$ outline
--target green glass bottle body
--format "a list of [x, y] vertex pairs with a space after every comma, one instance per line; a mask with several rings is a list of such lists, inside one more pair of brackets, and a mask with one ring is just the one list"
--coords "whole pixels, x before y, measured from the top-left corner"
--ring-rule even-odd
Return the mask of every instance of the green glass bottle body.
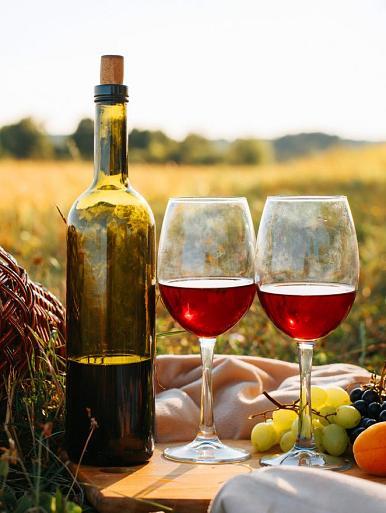
[[124, 101], [106, 97], [96, 105], [95, 140], [95, 174], [93, 184], [74, 203], [68, 215], [67, 250], [67, 374], [66, 397], [66, 445], [70, 458], [74, 461], [82, 460], [86, 465], [123, 466], [144, 462], [151, 457], [154, 446], [154, 386], [153, 379], [155, 331], [155, 225], [153, 215], [147, 203], [129, 184], [127, 166], [127, 139], [126, 106]]

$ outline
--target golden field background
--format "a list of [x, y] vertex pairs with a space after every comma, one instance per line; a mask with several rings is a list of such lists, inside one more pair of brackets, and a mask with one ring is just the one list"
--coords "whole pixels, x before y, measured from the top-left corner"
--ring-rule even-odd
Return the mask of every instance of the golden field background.
[[[326, 363], [338, 360], [378, 367], [386, 357], [385, 327], [386, 293], [386, 146], [367, 146], [360, 149], [337, 149], [305, 159], [279, 164], [273, 164], [255, 167], [220, 166], [206, 167], [138, 165], [132, 166], [129, 173], [133, 186], [146, 197], [154, 212], [159, 232], [168, 197], [205, 195], [234, 196], [242, 195], [248, 198], [256, 230], [266, 196], [272, 194], [344, 194], [348, 196], [357, 230], [361, 261], [361, 279], [360, 290], [350, 316], [337, 330], [323, 341], [315, 356], [316, 363]], [[46, 162], [1, 160], [0, 165], [0, 245], [13, 254], [35, 279], [47, 286], [64, 302], [65, 296], [65, 225], [56, 209], [57, 204], [65, 216], [73, 200], [89, 185], [93, 173], [92, 164], [81, 162]], [[256, 300], [250, 311], [232, 331], [219, 338], [217, 352], [258, 355], [293, 360], [297, 349], [268, 322]], [[159, 337], [157, 350], [187, 353], [198, 350], [194, 337], [182, 334], [169, 337]], [[158, 332], [168, 331], [177, 327], [159, 303], [158, 310]]]

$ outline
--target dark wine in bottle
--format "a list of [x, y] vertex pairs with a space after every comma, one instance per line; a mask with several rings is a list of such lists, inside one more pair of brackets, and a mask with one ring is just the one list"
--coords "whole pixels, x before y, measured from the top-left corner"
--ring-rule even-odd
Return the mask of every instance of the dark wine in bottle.
[[96, 116], [95, 127], [95, 171], [93, 183], [74, 203], [68, 217], [67, 250], [67, 375], [66, 398], [66, 444], [70, 459], [78, 462], [84, 450], [83, 460], [85, 464], [107, 466], [124, 466], [146, 461], [151, 457], [154, 445], [154, 387], [153, 383], [155, 304], [155, 228], [153, 215], [147, 203], [131, 186], [128, 179], [127, 152], [127, 120], [126, 115], [127, 87], [122, 85], [123, 71], [123, 59], [119, 56], [103, 56], [101, 67], [101, 84], [95, 87]]

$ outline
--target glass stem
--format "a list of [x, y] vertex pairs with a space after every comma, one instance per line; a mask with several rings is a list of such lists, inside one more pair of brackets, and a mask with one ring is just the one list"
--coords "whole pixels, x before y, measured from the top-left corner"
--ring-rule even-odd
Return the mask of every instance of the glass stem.
[[315, 445], [312, 426], [311, 388], [311, 377], [313, 350], [313, 343], [309, 342], [300, 342], [298, 345], [298, 355], [300, 371], [300, 395], [299, 410], [298, 433], [295, 448], [298, 449], [314, 450], [316, 446]]
[[212, 368], [214, 348], [216, 340], [215, 338], [199, 338], [202, 364], [202, 377], [201, 400], [200, 421], [199, 432], [197, 436], [199, 438], [212, 439], [217, 439], [217, 435], [214, 422], [213, 407], [212, 380]]

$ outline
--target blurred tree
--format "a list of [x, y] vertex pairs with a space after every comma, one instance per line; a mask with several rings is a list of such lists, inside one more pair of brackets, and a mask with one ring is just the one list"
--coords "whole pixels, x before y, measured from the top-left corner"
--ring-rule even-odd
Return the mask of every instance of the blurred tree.
[[130, 147], [134, 149], [147, 149], [150, 143], [151, 137], [151, 132], [148, 130], [140, 130], [135, 128], [130, 132], [129, 139], [130, 143]]
[[252, 165], [261, 164], [272, 160], [272, 152], [271, 145], [267, 142], [256, 139], [237, 139], [230, 144], [227, 154], [227, 161], [232, 164], [239, 164]]
[[161, 131], [152, 131], [151, 134], [150, 143], [148, 147], [147, 158], [149, 162], [161, 163], [164, 162], [175, 161], [178, 150], [178, 143], [174, 140], [170, 138], [164, 133]]
[[[210, 140], [198, 134], [192, 133], [179, 142], [169, 137], [162, 131], [140, 130], [135, 128], [130, 132], [129, 143], [129, 158], [131, 162], [165, 163], [170, 162], [195, 165], [212, 165], [220, 163], [225, 163], [245, 165], [255, 165], [272, 160], [272, 147], [270, 143], [255, 139], [238, 139], [230, 143], [225, 140]], [[20, 158], [42, 158], [75, 159], [80, 157], [91, 160], [93, 156], [94, 124], [93, 119], [85, 118], [80, 121], [74, 133], [70, 136], [58, 135], [49, 136], [30, 118], [26, 118], [13, 125], [5, 126], [0, 129], [0, 157], [5, 156]]]
[[177, 158], [176, 161], [181, 163], [192, 164], [213, 164], [221, 162], [223, 157], [213, 141], [211, 141], [200, 135], [192, 133], [187, 136], [179, 145]]
[[25, 118], [15, 124], [3, 126], [0, 131], [0, 145], [2, 154], [20, 159], [35, 158], [49, 158], [53, 156], [53, 147], [47, 135], [32, 118]]
[[337, 136], [317, 132], [313, 133], [303, 133], [291, 135], [287, 135], [273, 140], [273, 143], [275, 154], [278, 160], [286, 160], [300, 156], [320, 152], [339, 145], [358, 146], [363, 145], [365, 141], [353, 141], [341, 139]]
[[62, 160], [79, 159], [80, 157], [80, 153], [78, 148], [75, 142], [71, 136], [51, 136], [54, 152], [54, 158], [58, 160]]
[[176, 160], [176, 156], [178, 152], [178, 143], [174, 140], [170, 138], [162, 131], [154, 131], [133, 129], [130, 134], [129, 139], [129, 157], [132, 162], [140, 162], [163, 163]]
[[88, 118], [83, 118], [79, 123], [75, 131], [71, 136], [77, 147], [79, 151], [80, 155], [83, 159], [89, 160], [93, 159], [94, 149], [94, 123], [92, 119]]

